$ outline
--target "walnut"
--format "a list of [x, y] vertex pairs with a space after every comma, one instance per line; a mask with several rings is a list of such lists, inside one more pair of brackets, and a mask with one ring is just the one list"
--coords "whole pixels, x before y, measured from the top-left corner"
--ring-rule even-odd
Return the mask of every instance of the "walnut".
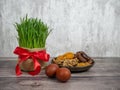
[[68, 59], [64, 60], [63, 65], [63, 66], [72, 67], [76, 66], [77, 65], [79, 60], [76, 58], [75, 59], [71, 59], [67, 60]]
[[53, 63], [57, 64], [61, 66], [63, 64], [64, 60], [61, 60], [53, 59]]

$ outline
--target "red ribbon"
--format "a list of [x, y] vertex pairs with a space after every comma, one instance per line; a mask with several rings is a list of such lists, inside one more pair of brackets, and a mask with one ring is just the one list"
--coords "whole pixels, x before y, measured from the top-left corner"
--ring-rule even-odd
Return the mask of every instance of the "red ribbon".
[[26, 49], [24, 49], [20, 47], [16, 47], [15, 51], [14, 49], [14, 54], [20, 55], [19, 56], [19, 60], [16, 66], [15, 72], [16, 70], [16, 75], [18, 76], [22, 74], [21, 70], [19, 66], [20, 63], [27, 60], [27, 59], [32, 58], [34, 65], [34, 71], [27, 72], [31, 75], [35, 75], [39, 73], [40, 73], [41, 69], [41, 66], [37, 60], [41, 60], [47, 62], [49, 59], [50, 55], [46, 53], [46, 51], [45, 50], [34, 52], [30, 52]]

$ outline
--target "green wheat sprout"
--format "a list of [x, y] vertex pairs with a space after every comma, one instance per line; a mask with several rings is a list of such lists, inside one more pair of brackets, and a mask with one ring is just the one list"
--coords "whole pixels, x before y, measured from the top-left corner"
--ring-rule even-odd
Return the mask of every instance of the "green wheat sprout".
[[29, 48], [45, 48], [46, 40], [48, 36], [52, 30], [49, 30], [48, 26], [40, 19], [36, 18], [28, 18], [27, 14], [26, 17], [20, 18], [20, 23], [15, 23], [15, 27], [18, 33], [18, 35], [17, 39], [20, 47]]

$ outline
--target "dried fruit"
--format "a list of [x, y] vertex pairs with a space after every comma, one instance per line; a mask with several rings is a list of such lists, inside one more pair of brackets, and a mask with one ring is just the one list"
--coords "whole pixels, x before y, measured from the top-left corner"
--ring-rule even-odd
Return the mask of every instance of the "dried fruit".
[[75, 57], [79, 59], [80, 62], [87, 62], [87, 60], [82, 56], [81, 52], [77, 52], [75, 55]]
[[52, 62], [59, 65], [61, 67], [79, 67], [88, 66], [92, 64], [93, 63], [93, 59], [86, 54], [85, 52], [81, 51], [77, 52], [75, 53], [77, 54], [71, 53], [73, 52], [68, 52], [62, 55], [60, 55], [56, 58], [53, 59]]
[[80, 63], [79, 64], [78, 62], [77, 67], [81, 67], [88, 66], [91, 64], [87, 62], [84, 63], [82, 62]]
[[74, 53], [70, 52], [68, 52], [63, 55], [64, 59], [73, 59], [74, 57]]
[[69, 59], [73, 59], [74, 57], [74, 53], [70, 52], [68, 52], [62, 55], [60, 55], [55, 59], [60, 60]]

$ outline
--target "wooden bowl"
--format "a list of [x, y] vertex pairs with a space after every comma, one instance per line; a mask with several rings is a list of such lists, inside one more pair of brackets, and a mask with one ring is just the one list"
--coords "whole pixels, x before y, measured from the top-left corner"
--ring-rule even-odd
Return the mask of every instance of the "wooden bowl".
[[[63, 67], [68, 68], [71, 72], [75, 73], [76, 72], [83, 72], [88, 71], [92, 66], [93, 68], [93, 66], [95, 63], [94, 59], [91, 64], [87, 66], [75, 67], [71, 67], [67, 66], [69, 67], [65, 66], [58, 65], [59, 67]], [[51, 62], [52, 63], [54, 63], [53, 60], [54, 59], [56, 58], [53, 58]]]

